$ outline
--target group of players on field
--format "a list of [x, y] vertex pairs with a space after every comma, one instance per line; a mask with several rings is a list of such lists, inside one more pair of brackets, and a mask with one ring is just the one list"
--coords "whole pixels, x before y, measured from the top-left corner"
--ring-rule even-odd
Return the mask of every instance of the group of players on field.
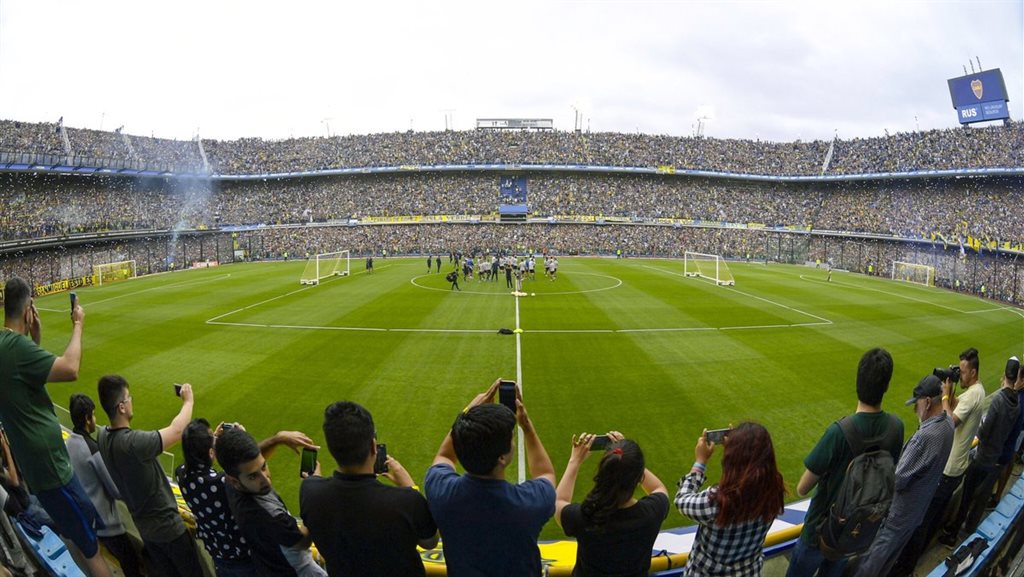
[[[498, 256], [465, 256], [460, 253], [451, 253], [448, 260], [457, 268], [447, 275], [446, 279], [451, 282], [453, 290], [460, 290], [457, 283], [458, 279], [458, 269], [461, 264], [462, 280], [467, 281], [475, 279], [479, 282], [491, 281], [496, 282], [500, 273], [505, 272], [507, 288], [517, 289], [517, 282], [524, 280], [536, 280], [536, 257], [531, 255], [521, 258], [512, 255]], [[545, 277], [553, 282], [557, 279], [558, 263], [557, 257], [551, 256], [544, 256], [543, 261]], [[427, 269], [430, 273], [432, 262], [437, 263], [438, 272], [440, 272], [440, 257], [435, 260], [432, 256], [427, 258]]]

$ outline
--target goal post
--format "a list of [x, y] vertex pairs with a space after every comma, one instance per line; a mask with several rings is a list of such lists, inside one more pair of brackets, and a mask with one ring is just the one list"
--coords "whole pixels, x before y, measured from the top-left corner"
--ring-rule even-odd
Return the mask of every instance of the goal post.
[[94, 283], [99, 286], [113, 282], [115, 282], [137, 277], [136, 260], [123, 261], [93, 265]]
[[728, 285], [735, 285], [735, 281], [726, 261], [718, 255], [684, 251], [684, 276], [704, 278], [712, 281], [721, 286]]
[[892, 279], [926, 286], [934, 286], [935, 280], [935, 267], [931, 266], [901, 261], [894, 261], [892, 267]]
[[310, 257], [300, 278], [300, 284], [307, 285], [317, 285], [321, 280], [330, 276], [348, 276], [350, 272], [350, 250], [345, 250], [329, 253], [321, 253]]

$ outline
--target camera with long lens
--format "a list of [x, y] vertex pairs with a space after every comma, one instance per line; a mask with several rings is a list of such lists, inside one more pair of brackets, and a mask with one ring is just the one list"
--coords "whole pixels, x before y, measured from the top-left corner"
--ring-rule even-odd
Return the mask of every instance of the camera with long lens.
[[947, 368], [935, 368], [932, 374], [942, 381], [950, 380], [953, 384], [959, 383], [961, 374], [959, 365], [951, 365]]

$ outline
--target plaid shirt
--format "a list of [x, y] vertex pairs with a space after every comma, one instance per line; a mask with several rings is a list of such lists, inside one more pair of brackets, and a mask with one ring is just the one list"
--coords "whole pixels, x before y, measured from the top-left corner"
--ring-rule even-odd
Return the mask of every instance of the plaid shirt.
[[713, 497], [717, 491], [717, 487], [698, 492], [707, 479], [703, 472], [692, 471], [677, 482], [678, 490], [675, 499], [675, 504], [679, 512], [700, 524], [683, 576], [708, 576], [757, 577], [762, 575], [764, 539], [771, 525], [760, 520], [720, 528], [714, 523], [720, 509]]

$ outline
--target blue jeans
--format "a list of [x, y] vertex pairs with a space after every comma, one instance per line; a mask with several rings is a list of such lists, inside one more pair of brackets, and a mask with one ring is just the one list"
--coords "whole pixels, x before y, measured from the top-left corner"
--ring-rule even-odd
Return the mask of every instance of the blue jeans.
[[214, 557], [213, 561], [217, 577], [257, 577], [255, 565], [251, 559], [237, 560], [227, 560]]
[[847, 563], [846, 559], [831, 561], [825, 559], [823, 554], [817, 546], [806, 545], [801, 538], [791, 554], [786, 577], [812, 577], [816, 574], [820, 577], [840, 577]]

